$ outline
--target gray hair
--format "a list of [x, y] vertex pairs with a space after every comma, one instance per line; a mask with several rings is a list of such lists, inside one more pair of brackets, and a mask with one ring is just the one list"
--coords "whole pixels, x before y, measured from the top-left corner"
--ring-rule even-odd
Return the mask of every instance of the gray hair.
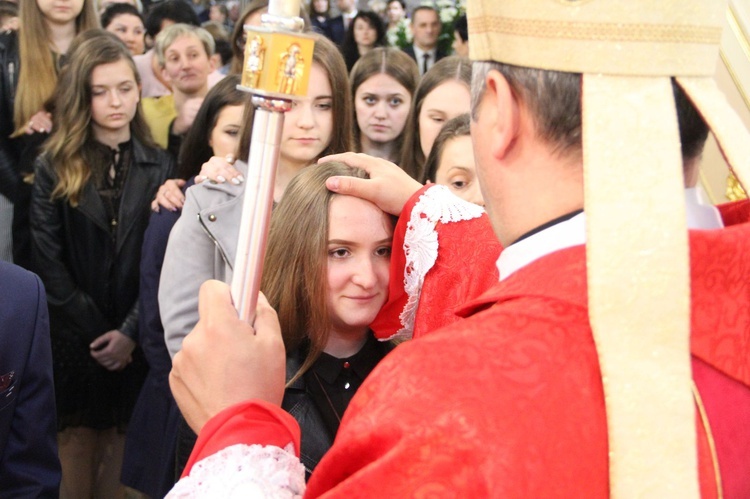
[[522, 67], [491, 61], [478, 61], [473, 63], [472, 72], [472, 119], [476, 120], [477, 107], [484, 95], [486, 77], [492, 71], [498, 71], [505, 77], [516, 96], [524, 101], [532, 114], [538, 134], [555, 148], [560, 155], [580, 154], [582, 146], [581, 137], [581, 75], [577, 73], [570, 73]]
[[165, 52], [177, 39], [183, 36], [192, 36], [201, 41], [209, 58], [214, 54], [215, 48], [215, 41], [209, 32], [202, 28], [182, 23], [178, 23], [167, 27], [158, 34], [155, 41], [155, 50], [160, 67], [165, 67]]

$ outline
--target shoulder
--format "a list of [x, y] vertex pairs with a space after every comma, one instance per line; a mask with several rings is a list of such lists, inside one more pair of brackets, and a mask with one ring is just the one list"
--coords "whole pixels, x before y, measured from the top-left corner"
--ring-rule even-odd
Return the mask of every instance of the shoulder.
[[18, 49], [17, 32], [13, 30], [6, 31], [0, 32], [0, 54], [5, 55], [9, 53], [17, 53]]
[[146, 145], [136, 138], [134, 136], [132, 141], [134, 158], [137, 163], [143, 164], [143, 163], [162, 166], [165, 165], [171, 165], [174, 161], [172, 156], [166, 151], [156, 146]]
[[[32, 310], [27, 306], [31, 303], [38, 303], [39, 298], [43, 293], [43, 286], [40, 279], [37, 275], [18, 266], [0, 260], [0, 310], [14, 310], [18, 311], [19, 307], [26, 310]], [[1, 323], [7, 318], [3, 317], [0, 321]]]

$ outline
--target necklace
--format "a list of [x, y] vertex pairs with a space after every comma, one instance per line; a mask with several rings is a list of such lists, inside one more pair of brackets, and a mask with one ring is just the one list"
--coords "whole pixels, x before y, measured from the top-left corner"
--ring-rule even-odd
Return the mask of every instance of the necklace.
[[341, 417], [335, 407], [330, 398], [328, 394], [317, 373], [313, 371], [313, 374], [318, 384], [324, 395], [329, 406], [336, 418], [339, 424], [341, 423]]

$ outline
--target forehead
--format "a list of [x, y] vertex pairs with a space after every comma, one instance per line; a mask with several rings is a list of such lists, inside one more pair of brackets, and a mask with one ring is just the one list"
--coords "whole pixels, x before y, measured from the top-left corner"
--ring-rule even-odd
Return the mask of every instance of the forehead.
[[117, 23], [131, 25], [138, 25], [143, 26], [143, 23], [140, 18], [132, 14], [127, 13], [123, 13], [116, 16], [112, 19], [112, 23]]
[[353, 241], [366, 240], [373, 240], [378, 241], [392, 236], [393, 227], [389, 217], [375, 205], [368, 201], [351, 196], [343, 195], [333, 195], [329, 204], [329, 239], [344, 239]]
[[415, 12], [413, 16], [414, 18], [414, 23], [437, 22], [438, 16], [436, 12], [430, 9], [422, 9]]
[[120, 83], [124, 81], [135, 81], [135, 76], [132, 66], [124, 59], [117, 60], [119, 61], [99, 65], [94, 68], [91, 74], [91, 86], [103, 86]]
[[383, 73], [377, 73], [364, 80], [356, 90], [357, 93], [361, 93], [365, 92], [370, 93], [380, 93], [384, 94], [399, 93], [409, 95], [408, 90], [390, 75]]
[[192, 34], [185, 34], [178, 37], [170, 44], [166, 47], [165, 52], [174, 51], [180, 51], [194, 49], [201, 49], [205, 54], [205, 48], [201, 40], [196, 36]]

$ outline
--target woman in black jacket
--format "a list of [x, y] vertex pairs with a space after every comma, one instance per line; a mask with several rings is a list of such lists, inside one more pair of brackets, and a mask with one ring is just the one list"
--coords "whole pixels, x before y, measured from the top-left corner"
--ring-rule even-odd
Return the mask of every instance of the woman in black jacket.
[[[45, 284], [50, 312], [61, 463], [63, 467], [61, 497], [117, 497], [125, 429], [144, 374], [144, 362], [135, 347], [138, 319], [139, 258], [144, 232], [148, 222], [150, 201], [173, 167], [169, 155], [153, 146], [147, 128], [139, 113], [139, 77], [126, 47], [111, 34], [105, 33], [81, 44], [62, 73], [57, 95], [55, 127], [36, 164], [31, 210], [33, 266]], [[97, 476], [97, 466], [111, 473]]]

